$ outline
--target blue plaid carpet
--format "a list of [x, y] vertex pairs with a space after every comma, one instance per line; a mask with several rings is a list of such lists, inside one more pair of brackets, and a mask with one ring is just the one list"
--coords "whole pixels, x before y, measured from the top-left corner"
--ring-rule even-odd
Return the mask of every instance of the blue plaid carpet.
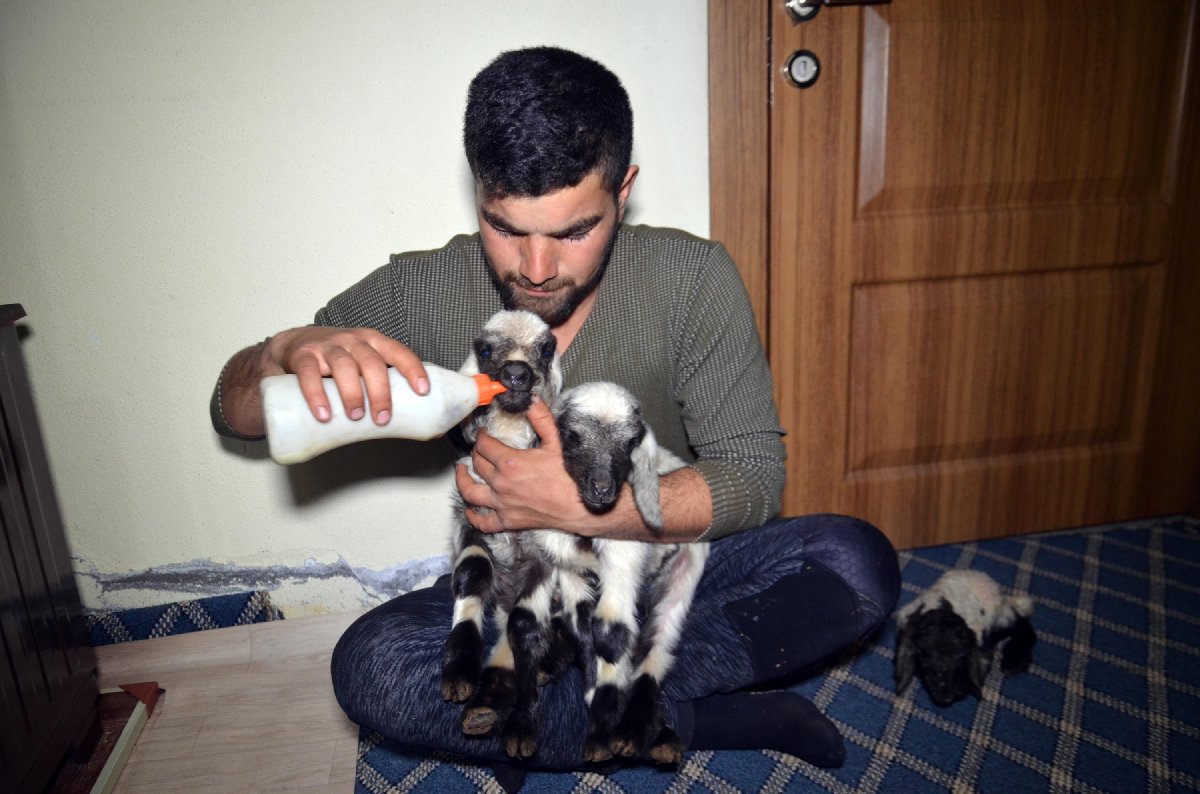
[[203, 630], [283, 619], [282, 612], [272, 604], [267, 591], [253, 591], [148, 607], [116, 611], [95, 611], [87, 614], [86, 619], [91, 645], [96, 646], [160, 637]]
[[[522, 792], [903, 792], [968, 791], [997, 792], [1200, 792], [1200, 525], [1188, 519], [1166, 519], [1052, 534], [1018, 537], [902, 552], [903, 605], [952, 567], [984, 570], [1003, 586], [1033, 596], [1038, 642], [1029, 672], [1006, 679], [994, 664], [981, 701], [970, 698], [944, 710], [934, 706], [917, 681], [899, 698], [892, 691], [893, 626], [821, 675], [792, 687], [814, 701], [838, 725], [847, 741], [847, 762], [840, 770], [820, 770], [777, 752], [693, 752], [673, 773], [639, 766], [614, 773], [531, 773]], [[432, 757], [399, 747], [364, 729], [360, 737], [356, 790], [357, 794], [418, 791], [502, 791], [488, 769], [445, 756]]]

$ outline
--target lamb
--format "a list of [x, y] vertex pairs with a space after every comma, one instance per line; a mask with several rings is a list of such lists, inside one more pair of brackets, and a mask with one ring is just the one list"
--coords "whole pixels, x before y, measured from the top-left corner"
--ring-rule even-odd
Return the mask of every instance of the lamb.
[[[548, 639], [532, 615], [548, 610], [549, 588], [553, 586], [552, 573], [525, 533], [482, 534], [466, 520], [464, 502], [456, 494], [455, 515], [456, 529], [452, 542], [452, 591], [455, 599], [452, 626], [443, 650], [441, 691], [445, 700], [465, 704], [461, 728], [469, 735], [485, 735], [502, 721], [505, 750], [514, 757], [530, 757], [536, 749], [537, 670], [535, 666]], [[504, 384], [508, 389], [461, 424], [465, 439], [473, 444], [481, 427], [510, 447], [525, 449], [538, 440], [525, 414], [535, 395], [550, 406], [561, 390], [562, 376], [554, 335], [540, 317], [524, 311], [500, 311], [485, 324], [461, 370], [465, 375], [483, 372]], [[490, 606], [500, 634], [484, 665], [483, 623]], [[469, 456], [461, 460], [476, 477]]]
[[[501, 724], [504, 749], [513, 758], [531, 758], [537, 751], [537, 687], [578, 660], [583, 668], [590, 721], [584, 756], [591, 761], [646, 753], [662, 763], [678, 763], [684, 751], [680, 739], [666, 724], [660, 690], [707, 555], [707, 544], [671, 545], [581, 538], [551, 529], [487, 535], [467, 523], [461, 498], [456, 502], [457, 530], [452, 544], [454, 616], [443, 654], [442, 695], [448, 701], [466, 703], [460, 725], [468, 735], [485, 735]], [[525, 415], [535, 392], [553, 408], [564, 443], [564, 462], [587, 508], [599, 514], [612, 508], [625, 481], [631, 482], [639, 511], [649, 526], [662, 528], [657, 476], [684, 466], [683, 462], [658, 446], [632, 395], [614, 384], [586, 384], [555, 398], [563, 381], [553, 336], [544, 322], [527, 312], [501, 312], [488, 321], [461, 371], [468, 375], [483, 370], [510, 389], [464, 424], [464, 436], [473, 443], [481, 426], [509, 446], [528, 449], [537, 439]], [[483, 620], [490, 606], [500, 634], [484, 665]], [[636, 616], [640, 591], [654, 606], [640, 635]]]
[[1004, 597], [1000, 588], [987, 574], [972, 570], [951, 570], [896, 614], [898, 627], [894, 672], [897, 692], [903, 692], [916, 674], [921, 680], [934, 703], [943, 707], [951, 705], [970, 693], [981, 698], [983, 682], [990, 669], [993, 649], [1007, 638], [1002, 657], [1002, 669], [1009, 674], [1021, 672], [1028, 668], [1036, 638], [1030, 619], [1033, 612], [1033, 601], [1026, 595]]
[[[559, 569], [598, 580], [599, 590], [591, 619], [591, 636], [581, 639], [589, 716], [584, 752], [585, 761], [606, 761], [615, 754], [627, 757], [646, 755], [663, 764], [678, 764], [684, 748], [677, 734], [666, 724], [660, 685], [672, 665], [676, 647], [709, 551], [707, 543], [668, 544], [606, 539], [571, 538], [559, 533], [535, 533], [540, 546]], [[585, 507], [597, 514], [612, 509], [626, 480], [631, 484], [637, 508], [648, 526], [661, 530], [663, 520], [659, 497], [659, 476], [683, 467], [685, 462], [657, 444], [653, 431], [644, 422], [637, 398], [616, 384], [596, 381], [566, 390], [554, 407], [566, 469], [575, 482]], [[564, 593], [564, 609], [569, 613], [581, 610], [586, 618], [590, 605], [585, 601], [571, 604]], [[642, 605], [646, 623], [639, 631], [638, 606]]]

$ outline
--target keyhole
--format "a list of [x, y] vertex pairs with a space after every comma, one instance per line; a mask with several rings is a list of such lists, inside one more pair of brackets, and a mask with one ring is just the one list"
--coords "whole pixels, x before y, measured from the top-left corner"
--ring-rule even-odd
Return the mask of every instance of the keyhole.
[[785, 75], [791, 84], [800, 88], [806, 88], [811, 86], [817, 81], [820, 70], [820, 63], [815, 54], [807, 50], [798, 50], [790, 56], [785, 66]]

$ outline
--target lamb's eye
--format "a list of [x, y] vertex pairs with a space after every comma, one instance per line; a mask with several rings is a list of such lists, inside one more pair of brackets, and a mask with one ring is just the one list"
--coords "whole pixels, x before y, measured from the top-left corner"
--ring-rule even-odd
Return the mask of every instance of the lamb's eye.
[[639, 443], [640, 439], [637, 437], [630, 437], [625, 443], [626, 453], [631, 455], [637, 447]]
[[478, 356], [483, 362], [491, 359], [493, 352], [490, 345], [481, 345], [478, 351]]
[[543, 360], [548, 360], [552, 358], [554, 354], [556, 345], [554, 341], [550, 341], [543, 344], [540, 352]]

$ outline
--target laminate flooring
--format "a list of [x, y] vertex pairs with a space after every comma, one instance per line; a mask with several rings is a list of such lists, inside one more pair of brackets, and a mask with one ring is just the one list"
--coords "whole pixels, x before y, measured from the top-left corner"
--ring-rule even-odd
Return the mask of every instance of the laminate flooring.
[[288, 791], [300, 794], [348, 794], [354, 790], [358, 729], [337, 706], [329, 679], [329, 660], [334, 643], [356, 615], [346, 614], [276, 621], [97, 647], [101, 688], [156, 680], [164, 691], [117, 783], [116, 794], [183, 792], [254, 794]]

